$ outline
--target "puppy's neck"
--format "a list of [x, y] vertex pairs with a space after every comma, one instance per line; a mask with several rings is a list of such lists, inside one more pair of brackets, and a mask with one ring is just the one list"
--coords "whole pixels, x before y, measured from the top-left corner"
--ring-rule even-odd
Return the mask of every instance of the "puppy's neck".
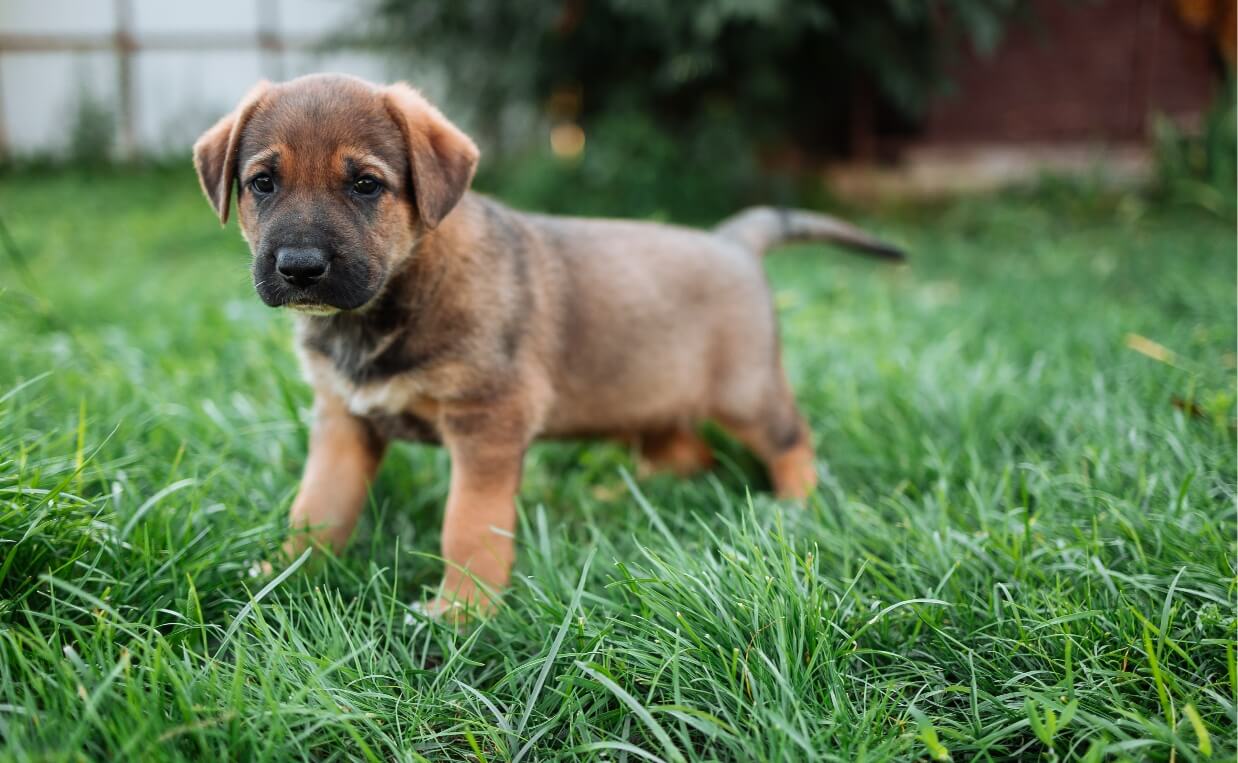
[[494, 203], [468, 193], [459, 205], [437, 228], [422, 235], [408, 257], [398, 264], [380, 294], [363, 309], [326, 316], [300, 316], [297, 336], [304, 349], [329, 358], [338, 373], [359, 385], [399, 375], [418, 374], [468, 356], [475, 365], [491, 368], [507, 367], [520, 347], [532, 302], [525, 249], [527, 232], [511, 214]]
[[378, 295], [361, 309], [322, 316], [298, 315], [298, 340], [305, 349], [328, 358], [340, 374], [358, 383], [426, 368], [448, 357], [473, 328], [468, 312], [460, 308], [469, 284], [475, 282], [460, 271], [467, 270], [467, 258], [454, 251], [455, 239], [443, 241], [443, 225], [437, 230], [421, 237], [411, 252], [397, 263]]

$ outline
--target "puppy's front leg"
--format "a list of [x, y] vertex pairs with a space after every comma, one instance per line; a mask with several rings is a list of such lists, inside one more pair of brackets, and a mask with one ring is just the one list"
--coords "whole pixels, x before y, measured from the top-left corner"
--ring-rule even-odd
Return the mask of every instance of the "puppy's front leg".
[[[386, 445], [366, 422], [350, 413], [341, 399], [331, 393], [319, 391], [316, 396], [314, 418], [309, 444], [309, 452], [300, 489], [291, 507], [290, 526], [294, 532], [283, 548], [290, 559], [300, 553], [311, 541], [340, 550], [348, 539], [365, 504], [369, 486], [379, 466]], [[300, 528], [310, 528], [310, 533], [295, 532]]]
[[452, 459], [451, 479], [442, 535], [442, 551], [446, 567], [439, 597], [429, 606], [430, 614], [442, 614], [454, 604], [460, 606], [472, 605], [484, 611], [490, 607], [491, 597], [486, 587], [497, 593], [506, 587], [515, 555], [513, 535], [516, 522], [515, 498], [520, 484], [523, 455], [529, 441], [521, 417], [500, 407], [492, 410], [447, 411], [443, 417], [443, 435]]

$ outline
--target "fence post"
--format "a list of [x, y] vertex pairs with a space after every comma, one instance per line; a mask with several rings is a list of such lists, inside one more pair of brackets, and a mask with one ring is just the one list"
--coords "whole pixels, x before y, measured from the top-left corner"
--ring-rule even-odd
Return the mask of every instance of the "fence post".
[[258, 44], [262, 60], [263, 75], [271, 80], [280, 81], [284, 79], [284, 46], [279, 30], [279, 7], [278, 0], [255, 0], [258, 4]]
[[3, 55], [0, 55], [0, 161], [7, 159], [9, 154], [8, 147], [8, 139], [6, 125], [6, 112], [4, 100], [3, 79], [2, 73], [3, 67]]
[[117, 80], [119, 107], [119, 143], [118, 147], [120, 158], [126, 160], [133, 159], [137, 153], [137, 135], [133, 67], [133, 57], [137, 46], [133, 31], [133, 9], [131, 0], [114, 0], [116, 24], [114, 48], [117, 59]]

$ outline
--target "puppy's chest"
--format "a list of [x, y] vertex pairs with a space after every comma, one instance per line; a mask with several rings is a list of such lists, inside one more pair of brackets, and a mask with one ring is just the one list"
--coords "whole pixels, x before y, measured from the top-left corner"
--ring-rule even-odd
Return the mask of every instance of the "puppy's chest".
[[[435, 418], [437, 406], [433, 401], [430, 370], [438, 356], [433, 350], [410, 342], [402, 329], [383, 335], [361, 334], [303, 334], [298, 348], [307, 377], [316, 386], [325, 386], [341, 398], [353, 414], [382, 422], [389, 428], [404, 428], [419, 436], [395, 435], [405, 439], [427, 439], [425, 429], [434, 429], [427, 423]], [[400, 422], [407, 417], [416, 418], [415, 422]]]

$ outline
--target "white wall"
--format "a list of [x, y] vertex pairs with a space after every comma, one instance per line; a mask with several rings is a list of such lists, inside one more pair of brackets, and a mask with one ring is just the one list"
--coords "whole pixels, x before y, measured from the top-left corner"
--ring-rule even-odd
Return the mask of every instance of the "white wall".
[[[364, 3], [344, 0], [118, 0], [130, 3], [133, 35], [139, 48], [132, 56], [134, 138], [137, 151], [155, 154], [186, 149], [201, 131], [229, 109], [258, 78], [285, 79], [316, 71], [339, 71], [378, 81], [390, 79], [390, 67], [378, 56], [356, 51], [321, 52], [315, 43], [349, 25], [364, 9]], [[117, 0], [0, 0], [0, 148], [14, 155], [64, 151], [83, 93], [119, 112], [119, 58], [114, 49], [81, 51], [34, 51], [13, 49], [30, 46], [34, 37], [46, 44], [88, 41], [109, 44], [118, 27]], [[283, 52], [264, 51], [257, 42], [262, 19], [268, 20], [269, 30], [288, 45]], [[173, 38], [195, 40], [192, 49], [142, 49]]]

